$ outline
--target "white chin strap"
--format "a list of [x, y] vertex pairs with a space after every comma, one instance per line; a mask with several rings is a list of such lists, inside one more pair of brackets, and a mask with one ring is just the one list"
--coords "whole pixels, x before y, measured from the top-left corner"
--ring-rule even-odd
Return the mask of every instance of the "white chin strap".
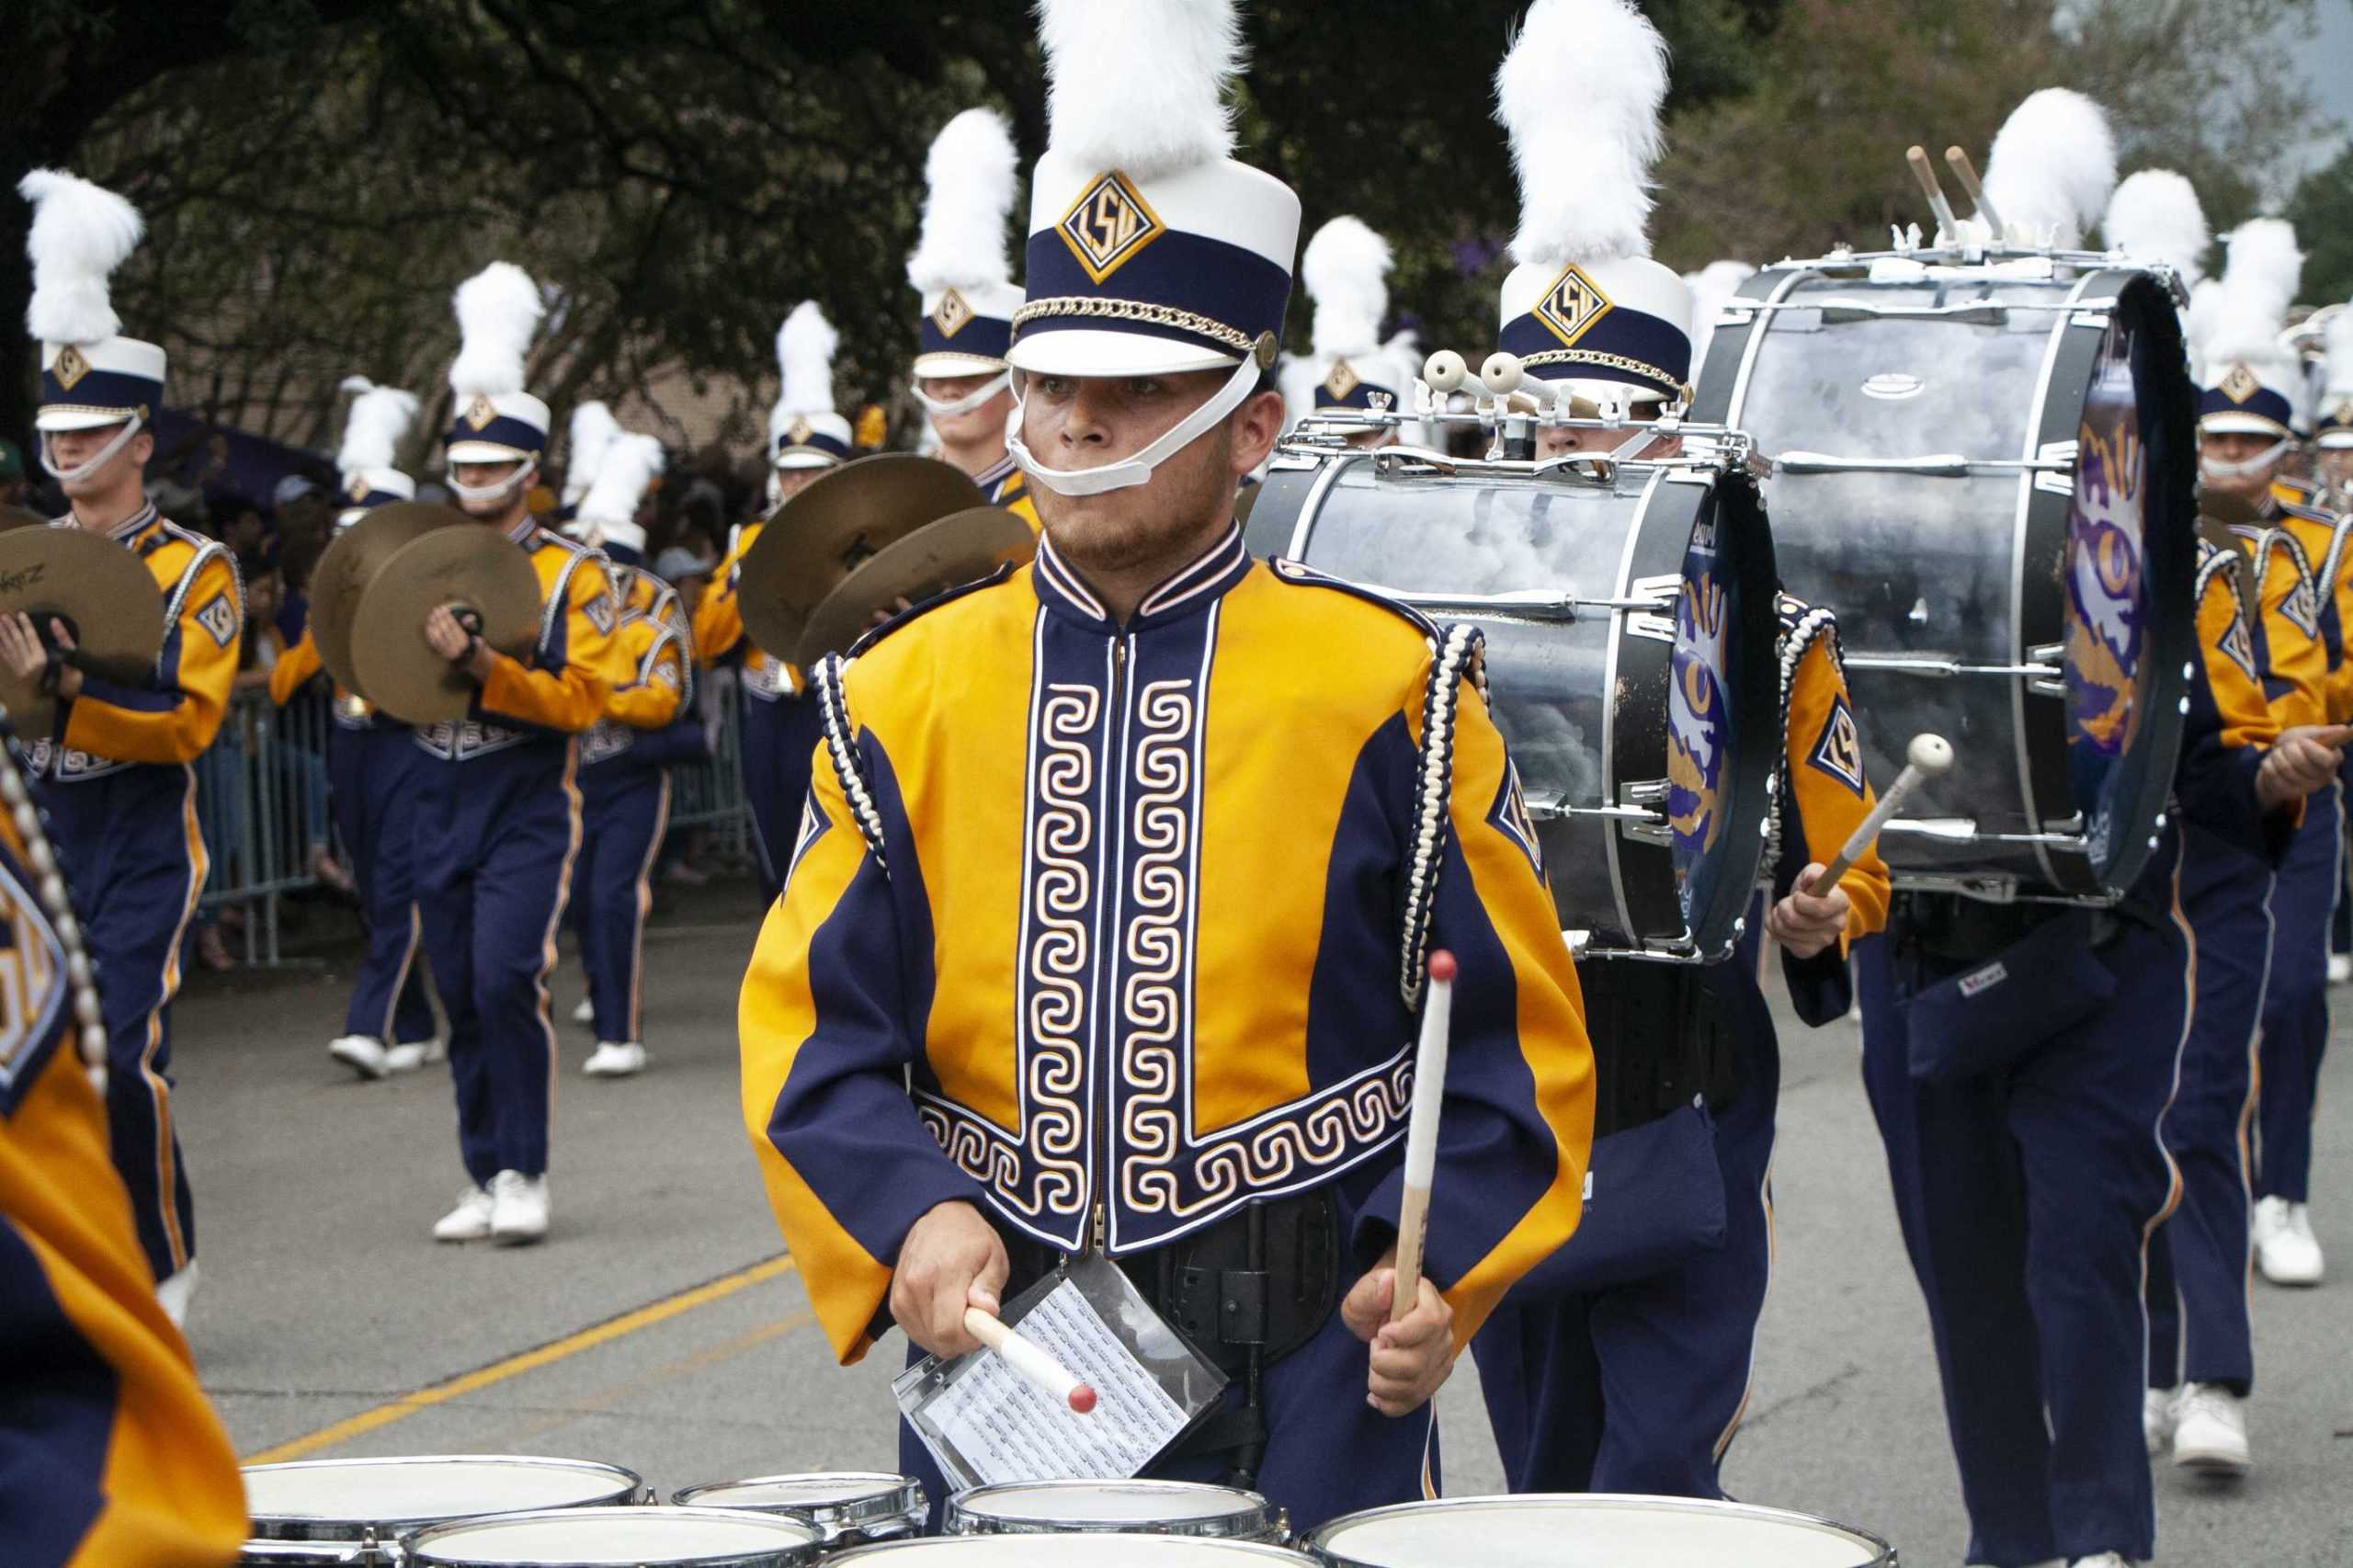
[[1011, 372], [1008, 369], [1000, 372], [971, 393], [951, 402], [933, 399], [923, 391], [921, 380], [916, 380], [911, 389], [912, 394], [920, 405], [934, 418], [957, 415], [979, 409], [1010, 385]]
[[69, 486], [83, 483], [93, 477], [123, 450], [144, 426], [143, 415], [134, 412], [114, 437], [94, 456], [69, 472], [56, 467], [51, 449], [55, 432], [44, 433], [40, 444], [40, 459], [43, 469], [63, 485]]
[[1031, 453], [1020, 436], [1024, 399], [1017, 393], [1006, 445], [1019, 467], [1036, 483], [1060, 494], [1083, 496], [1146, 484], [1155, 468], [1228, 417], [1253, 391], [1260, 375], [1256, 360], [1245, 357], [1217, 392], [1133, 456], [1101, 467], [1083, 470], [1057, 470], [1045, 467]]
[[483, 504], [500, 502], [527, 483], [537, 472], [537, 463], [526, 460], [518, 463], [514, 472], [506, 479], [486, 486], [472, 486], [462, 483], [456, 477], [455, 465], [450, 465], [444, 477], [444, 482], [452, 494], [463, 501]]
[[2253, 476], [2277, 463], [2288, 451], [2291, 444], [2289, 438], [2283, 437], [2268, 448], [2248, 458], [2231, 462], [2215, 457], [2201, 455], [2200, 461], [2201, 472], [2208, 478], [2218, 480], [2242, 479]]

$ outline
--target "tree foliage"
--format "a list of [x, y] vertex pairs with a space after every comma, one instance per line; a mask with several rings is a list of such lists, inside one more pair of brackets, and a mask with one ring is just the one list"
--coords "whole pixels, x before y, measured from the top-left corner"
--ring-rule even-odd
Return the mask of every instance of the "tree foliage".
[[2307, 176], [2297, 187], [2286, 213], [2293, 221], [2306, 252], [2302, 293], [2303, 300], [2319, 305], [2353, 299], [2353, 147], [2329, 165]]

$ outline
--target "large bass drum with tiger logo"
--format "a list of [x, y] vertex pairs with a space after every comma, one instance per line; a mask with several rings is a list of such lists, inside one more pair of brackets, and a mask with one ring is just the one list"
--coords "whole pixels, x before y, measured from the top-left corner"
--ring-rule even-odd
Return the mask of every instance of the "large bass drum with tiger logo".
[[1519, 774], [1524, 820], [1508, 823], [1547, 875], [1563, 929], [1582, 952], [1712, 962], [1735, 942], [1766, 843], [1770, 782], [1780, 750], [1773, 549], [1755, 482], [1736, 467], [1690, 460], [1630, 463], [1461, 461], [1404, 447], [1368, 452], [1287, 442], [1254, 499], [1245, 537], [1255, 554], [1289, 559], [1392, 596], [1441, 622], [1473, 621], [1484, 631], [1491, 706]]
[[1839, 255], [1762, 272], [1720, 310], [1693, 415], [1746, 429], [1766, 460], [1781, 580], [1791, 594], [1835, 609], [1870, 780], [1883, 790], [1901, 770], [1908, 740], [1926, 730], [1953, 741], [1957, 766], [1922, 787], [1906, 816], [1887, 823], [1879, 847], [1899, 886], [2104, 903], [2129, 888], [2155, 844], [2181, 740], [2188, 665], [2194, 657], [2195, 413], [2175, 300], [2165, 278], [2084, 254], [2012, 254], [1999, 263]]

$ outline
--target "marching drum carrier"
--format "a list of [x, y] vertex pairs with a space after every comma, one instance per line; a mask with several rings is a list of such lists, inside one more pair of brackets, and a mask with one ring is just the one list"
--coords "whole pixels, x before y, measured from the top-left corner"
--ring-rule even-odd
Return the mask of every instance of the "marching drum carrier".
[[1719, 311], [1694, 415], [1746, 430], [1768, 462], [1778, 562], [1788, 591], [1835, 610], [1870, 779], [1883, 790], [1902, 767], [1905, 741], [1921, 730], [1950, 737], [1961, 763], [1922, 789], [1913, 815], [1886, 824], [1879, 848], [1899, 887], [2101, 903], [2123, 894], [2157, 841], [2182, 732], [2194, 631], [2194, 410], [2171, 276], [2091, 253], [1956, 245], [1788, 262], [1759, 274]]
[[[1526, 815], [1497, 804], [1546, 871], [1563, 927], [1581, 954], [1712, 962], [1736, 941], [1766, 846], [1768, 799], [1782, 747], [1773, 543], [1740, 434], [1694, 424], [1622, 427], [1683, 436], [1683, 454], [1652, 460], [1508, 456], [1462, 460], [1415, 446], [1353, 449], [1345, 438], [1360, 429], [1471, 421], [1504, 435], [1495, 451], [1529, 450], [1529, 418], [1499, 416], [1500, 401], [1472, 415], [1356, 413], [1312, 417], [1283, 440], [1252, 501], [1245, 538], [1255, 554], [1287, 558], [1384, 593], [1440, 621], [1473, 621], [1483, 630], [1492, 708], [1518, 772]], [[1462, 383], [1461, 360], [1443, 352], [1431, 359], [1441, 392]], [[1485, 380], [1500, 398], [1521, 383], [1516, 360], [1500, 371], [1491, 359]]]

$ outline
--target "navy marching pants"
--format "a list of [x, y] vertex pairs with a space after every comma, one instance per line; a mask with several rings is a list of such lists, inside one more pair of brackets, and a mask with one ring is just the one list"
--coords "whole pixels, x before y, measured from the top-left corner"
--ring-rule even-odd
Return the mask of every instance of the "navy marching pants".
[[506, 1169], [536, 1177], [546, 1171], [557, 1051], [547, 984], [582, 821], [574, 769], [576, 741], [537, 739], [464, 762], [425, 756], [415, 821], [419, 903], [433, 976], [449, 1026], [449, 1058], [455, 1089], [461, 1154], [468, 1175], [480, 1186]]
[[332, 723], [325, 741], [332, 815], [360, 896], [366, 946], [347, 1012], [345, 1033], [389, 1043], [418, 1043], [434, 1038], [434, 1015], [415, 958], [422, 941], [415, 903], [414, 823], [416, 770], [426, 761], [406, 727], [350, 726]]
[[1865, 1022], [1864, 1082], [1883, 1141], [1899, 1221], [1928, 1311], [1972, 1537], [1963, 1561], [2004, 1568], [2114, 1551], [2137, 1561], [2154, 1554], [2154, 1505], [2141, 1420], [2148, 1342], [2143, 1301], [2145, 1241], [2174, 1199], [2174, 1175], [2157, 1133], [2178, 1072], [2193, 975], [2189, 945], [2178, 926], [2161, 930], [2129, 922], [2098, 956], [2119, 981], [2114, 1002], [2085, 1021], [2032, 1043], [2000, 1069], [1952, 1082], [1915, 1082], [1909, 1073], [1906, 1014], [1896, 997], [1889, 937], [1868, 937], [1854, 949]]
[[2197, 943], [2196, 995], [2177, 1090], [2164, 1122], [2165, 1143], [2179, 1172], [2181, 1201], [2151, 1240], [2146, 1296], [2150, 1324], [2149, 1387], [2168, 1389], [2183, 1381], [2222, 1383], [2244, 1396], [2253, 1386], [2253, 1359], [2247, 1293], [2250, 1264], [2249, 1134], [2254, 1108], [2254, 1058], [2272, 948], [2271, 873], [2261, 861], [2192, 825], [2186, 829], [2180, 899]]
[[788, 868], [809, 788], [811, 762], [821, 733], [815, 701], [810, 694], [768, 698], [745, 692], [743, 697], [741, 754], [745, 795], [750, 810], [763, 903], [773, 903], [781, 890], [783, 874]]
[[573, 923], [577, 932], [598, 1041], [636, 1042], [642, 1041], [641, 991], [643, 929], [652, 903], [652, 872], [671, 814], [671, 769], [631, 765], [625, 755], [583, 770], [584, 839], [575, 878]]
[[1747, 1403], [1756, 1333], [1769, 1282], [1772, 1245], [1769, 1177], [1780, 1066], [1773, 1021], [1757, 982], [1754, 944], [1696, 978], [1715, 987], [1737, 1059], [1738, 1095], [1715, 1122], [1715, 1149], [1725, 1185], [1725, 1243], [1655, 1278], [1597, 1291], [1564, 1295], [1507, 1294], [1471, 1344], [1508, 1487], [1513, 1492], [1602, 1492], [1722, 1498], [1720, 1468]]
[[195, 773], [190, 766], [131, 765], [104, 775], [72, 782], [40, 781], [35, 786], [38, 804], [49, 814], [50, 829], [95, 968], [108, 1043], [107, 1111], [112, 1159], [128, 1189], [140, 1244], [158, 1281], [186, 1267], [195, 1256], [192, 1196], [172, 1113], [169, 1005], [179, 988], [181, 947], [210, 864], [199, 825]]
[[2280, 862], [2273, 901], [2276, 937], [2270, 987], [2265, 1000], [2259, 1062], [2259, 1113], [2255, 1191], [2257, 1198], [2278, 1197], [2294, 1204], [2306, 1201], [2320, 1070], [2327, 1040], [2326, 961], [2330, 930], [2342, 869], [2342, 781], [2306, 799], [2304, 819]]

